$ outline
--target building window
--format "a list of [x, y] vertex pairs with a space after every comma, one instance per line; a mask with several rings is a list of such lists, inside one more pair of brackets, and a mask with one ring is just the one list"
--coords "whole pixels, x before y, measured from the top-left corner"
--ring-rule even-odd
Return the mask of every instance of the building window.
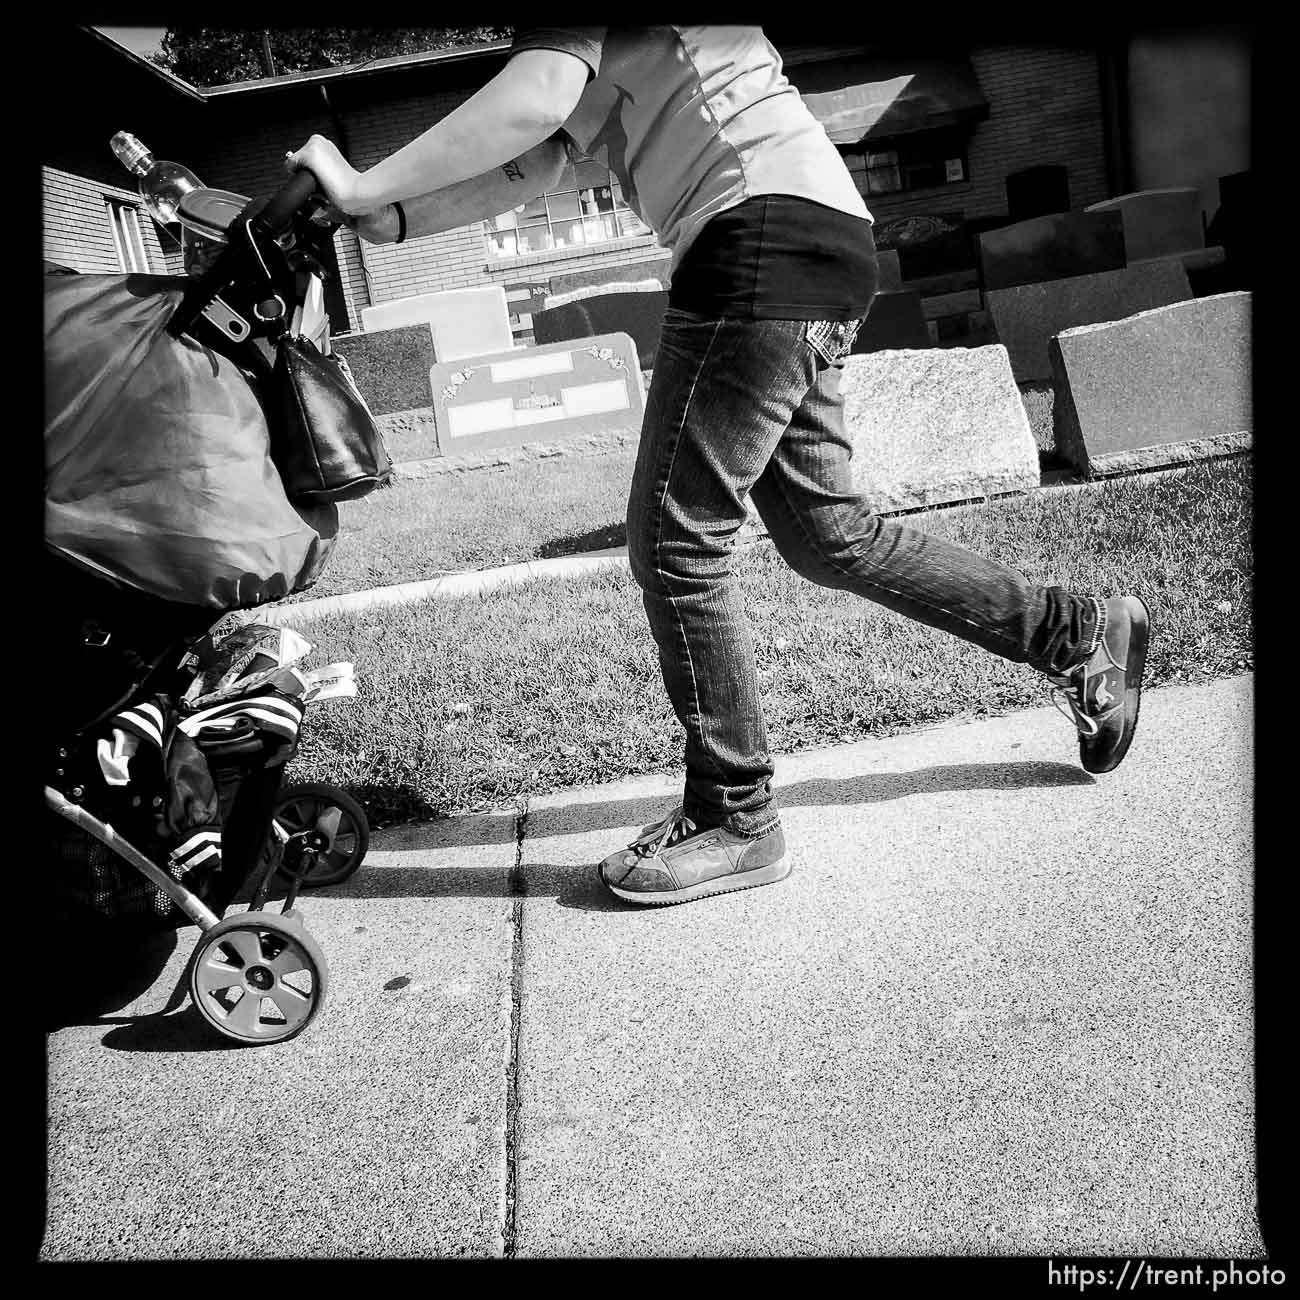
[[557, 188], [485, 223], [487, 250], [490, 258], [501, 259], [573, 248], [653, 233], [628, 207], [617, 178], [601, 163], [585, 161], [567, 165]]
[[940, 187], [969, 180], [965, 142], [946, 133], [925, 133], [910, 140], [867, 144], [841, 150], [859, 192], [865, 196], [883, 195]]
[[140, 228], [139, 213], [136, 205], [110, 198], [104, 198], [119, 265], [122, 271], [130, 273], [142, 272], [148, 273], [150, 268]]

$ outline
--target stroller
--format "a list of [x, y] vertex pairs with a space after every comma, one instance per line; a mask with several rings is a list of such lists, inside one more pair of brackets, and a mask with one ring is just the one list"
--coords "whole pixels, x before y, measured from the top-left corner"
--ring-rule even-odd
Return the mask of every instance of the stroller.
[[[60, 601], [46, 632], [60, 691], [54, 703], [44, 791], [56, 906], [62, 917], [130, 942], [192, 922], [202, 931], [186, 971], [187, 990], [204, 1021], [223, 1037], [246, 1045], [284, 1041], [306, 1030], [325, 1002], [329, 972], [295, 905], [301, 888], [341, 882], [360, 866], [370, 837], [364, 811], [343, 791], [325, 784], [284, 785], [306, 709], [316, 700], [356, 694], [349, 664], [305, 672], [295, 666], [312, 647], [290, 630], [246, 621], [237, 613], [311, 585], [324, 565], [338, 529], [333, 502], [289, 500], [276, 473], [264, 408], [274, 340], [291, 314], [295, 329], [328, 353], [318, 241], [332, 232], [314, 217], [315, 180], [302, 171], [268, 202], [200, 189], [183, 198], [180, 215], [185, 227], [222, 248], [206, 270], [187, 281], [155, 276], [46, 275], [46, 579]], [[247, 912], [224, 915], [241, 894], [251, 895]], [[285, 889], [280, 912], [266, 910], [274, 887]]]

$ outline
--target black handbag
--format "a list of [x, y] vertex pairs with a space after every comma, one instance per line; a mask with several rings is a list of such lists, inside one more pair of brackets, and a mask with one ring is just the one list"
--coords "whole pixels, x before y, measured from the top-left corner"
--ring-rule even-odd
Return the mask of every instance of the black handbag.
[[270, 453], [289, 499], [320, 503], [355, 500], [390, 482], [393, 469], [381, 433], [341, 358], [321, 353], [309, 339], [285, 333], [276, 341], [276, 358], [269, 386]]

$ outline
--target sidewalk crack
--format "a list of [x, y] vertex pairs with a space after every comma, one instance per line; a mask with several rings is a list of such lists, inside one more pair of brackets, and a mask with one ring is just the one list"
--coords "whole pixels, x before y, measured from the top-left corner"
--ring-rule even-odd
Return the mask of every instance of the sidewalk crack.
[[504, 1220], [502, 1226], [503, 1258], [515, 1258], [517, 1233], [518, 1149], [519, 1127], [519, 1064], [524, 936], [523, 924], [526, 884], [523, 869], [523, 853], [529, 811], [528, 796], [522, 795], [515, 820], [516, 858], [508, 878], [509, 894], [512, 900], [512, 921], [510, 979], [510, 1021], [506, 1065], [505, 1174]]

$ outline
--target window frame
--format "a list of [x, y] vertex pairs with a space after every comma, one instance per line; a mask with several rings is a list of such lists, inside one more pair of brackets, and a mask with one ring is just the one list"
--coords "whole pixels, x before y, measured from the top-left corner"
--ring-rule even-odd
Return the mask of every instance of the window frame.
[[[926, 191], [940, 191], [955, 185], [969, 184], [971, 180], [969, 156], [970, 132], [944, 127], [893, 137], [864, 141], [838, 148], [864, 200], [883, 199]], [[943, 168], [946, 174], [947, 164], [954, 160], [960, 162], [961, 178], [917, 181], [915, 175], [924, 168]], [[871, 177], [891, 170], [897, 174], [898, 185], [872, 189]], [[893, 161], [871, 166], [871, 158], [886, 159], [892, 155]], [[864, 165], [854, 166], [851, 160], [856, 157], [864, 159]]]
[[[516, 263], [527, 259], [578, 255], [589, 250], [600, 251], [634, 240], [653, 237], [653, 232], [632, 210], [613, 171], [597, 160], [584, 159], [567, 163], [558, 188], [545, 191], [528, 202], [482, 223], [485, 252], [490, 264], [498, 265]], [[549, 242], [546, 247], [519, 249], [519, 238], [530, 231], [544, 231]], [[557, 243], [556, 231], [564, 227], [583, 230], [582, 241]], [[607, 180], [584, 185], [580, 183], [580, 169], [600, 168]], [[560, 199], [576, 200], [578, 212], [564, 215], [552, 211]], [[616, 233], [592, 237], [592, 225], [604, 226], [612, 219]], [[600, 204], [599, 190], [606, 190], [609, 206], [586, 211], [586, 203]], [[541, 220], [536, 212], [526, 217], [523, 210], [541, 204]], [[501, 226], [497, 224], [510, 216], [516, 217], [513, 225]], [[513, 236], [513, 248], [506, 249], [508, 236]], [[591, 200], [584, 200], [583, 194], [592, 194]]]
[[[103, 199], [119, 267], [126, 274], [151, 273], [151, 265], [141, 226], [139, 204], [123, 198], [105, 194]], [[131, 265], [132, 261], [138, 261], [141, 265]]]

